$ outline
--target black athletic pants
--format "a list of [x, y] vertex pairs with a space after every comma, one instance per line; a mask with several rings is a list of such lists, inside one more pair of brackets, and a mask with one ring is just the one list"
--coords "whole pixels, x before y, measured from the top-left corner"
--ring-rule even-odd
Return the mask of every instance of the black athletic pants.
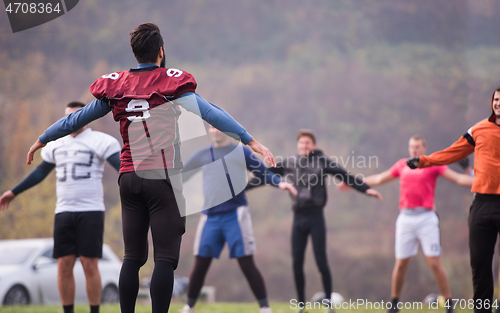
[[475, 307], [474, 312], [491, 312], [491, 309], [484, 309], [484, 303], [489, 301], [490, 306], [492, 304], [494, 291], [494, 275], [492, 271], [492, 265], [495, 245], [500, 229], [500, 195], [476, 194], [475, 198], [470, 208], [469, 223], [469, 237], [470, 259], [472, 271]]
[[[148, 255], [148, 230], [151, 229], [154, 251], [155, 268], [152, 276], [150, 289], [153, 313], [164, 313], [168, 311], [173, 285], [173, 272], [178, 263], [182, 235], [185, 231], [185, 218], [180, 214], [172, 185], [169, 179], [148, 179], [143, 175], [139, 176], [134, 172], [122, 173], [119, 180], [122, 209], [122, 223], [125, 253], [119, 281], [120, 303], [122, 313], [134, 313], [135, 303], [139, 286], [139, 269], [146, 262]], [[151, 178], [155, 173], [151, 172]]]
[[316, 263], [321, 274], [325, 295], [329, 298], [332, 291], [332, 281], [327, 259], [326, 248], [326, 227], [323, 212], [323, 210], [315, 210], [315, 212], [307, 213], [295, 212], [294, 216], [291, 241], [292, 247], [293, 269], [298, 298], [298, 302], [305, 302], [305, 279], [303, 270], [306, 246], [309, 234], [311, 236]]
[[[256, 299], [259, 300], [267, 298], [267, 293], [263, 278], [260, 272], [256, 266], [252, 255], [237, 258], [240, 268], [245, 276]], [[196, 300], [198, 297], [203, 286], [205, 278], [212, 260], [212, 257], [204, 257], [196, 256], [194, 266], [190, 276], [188, 289], [187, 293], [188, 299]], [[194, 306], [193, 302], [192, 306]]]

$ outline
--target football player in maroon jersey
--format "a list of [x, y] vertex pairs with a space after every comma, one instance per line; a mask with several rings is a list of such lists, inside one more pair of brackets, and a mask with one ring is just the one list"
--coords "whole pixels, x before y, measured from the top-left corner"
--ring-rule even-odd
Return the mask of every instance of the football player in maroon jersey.
[[173, 273], [178, 263], [181, 238], [185, 230], [185, 222], [182, 192], [182, 184], [178, 180], [182, 166], [178, 122], [181, 106], [197, 115], [218, 129], [238, 139], [263, 156], [271, 166], [275, 166], [274, 158], [269, 150], [250, 136], [244, 128], [222, 109], [210, 103], [195, 93], [197, 84], [192, 75], [179, 69], [162, 67], [165, 61], [164, 44], [159, 28], [155, 24], [147, 23], [137, 26], [130, 35], [130, 45], [139, 64], [137, 69], [103, 75], [91, 87], [91, 92], [97, 98], [83, 108], [58, 121], [44, 132], [28, 152], [27, 163], [31, 163], [34, 153], [48, 142], [63, 136], [112, 111], [115, 121], [119, 122], [123, 143], [119, 183], [122, 208], [122, 218], [125, 253], [119, 283], [121, 311], [125, 313], [134, 312], [139, 285], [139, 269], [146, 262], [148, 253], [147, 231], [151, 229], [153, 240], [155, 266], [151, 281], [150, 290], [153, 313], [167, 313], [170, 303], [173, 285]]

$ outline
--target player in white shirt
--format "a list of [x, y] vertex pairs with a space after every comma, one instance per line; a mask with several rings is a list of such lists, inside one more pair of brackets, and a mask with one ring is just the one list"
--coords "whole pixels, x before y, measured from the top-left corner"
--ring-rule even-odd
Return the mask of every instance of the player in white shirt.
[[[65, 313], [72, 313], [75, 296], [75, 284], [73, 274], [73, 267], [78, 256], [83, 266], [86, 278], [86, 289], [92, 313], [99, 312], [101, 296], [101, 280], [97, 262], [102, 255], [102, 249], [104, 226], [104, 212], [102, 176], [106, 159], [118, 172], [120, 165], [120, 155], [121, 145], [115, 138], [107, 134], [92, 130], [86, 126], [81, 129], [67, 136], [52, 142], [42, 149], [41, 155], [43, 160], [38, 167], [27, 176], [24, 180], [11, 190], [5, 192], [0, 198], [0, 210], [5, 210], [9, 204], [18, 194], [42, 181], [55, 167], [57, 182], [56, 186], [57, 198], [54, 227], [54, 248], [53, 257], [57, 259], [58, 269], [58, 284], [61, 300]], [[72, 102], [66, 106], [66, 115], [76, 111], [84, 106], [84, 103]]]

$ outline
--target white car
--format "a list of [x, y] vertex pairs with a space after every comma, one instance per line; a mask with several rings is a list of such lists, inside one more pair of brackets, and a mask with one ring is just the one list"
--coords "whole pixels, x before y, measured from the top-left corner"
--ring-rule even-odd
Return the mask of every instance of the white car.
[[[37, 304], [60, 304], [60, 300], [57, 283], [57, 264], [56, 259], [52, 258], [53, 244], [53, 238], [45, 238], [41, 239], [0, 240], [0, 305]], [[103, 244], [103, 255], [98, 264], [101, 276], [103, 290], [101, 303], [118, 302], [119, 298], [118, 291], [118, 281], [121, 265], [121, 261], [107, 244]], [[74, 268], [74, 274], [76, 287], [75, 294], [75, 303], [88, 303], [86, 291], [85, 277], [81, 263], [78, 258]]]

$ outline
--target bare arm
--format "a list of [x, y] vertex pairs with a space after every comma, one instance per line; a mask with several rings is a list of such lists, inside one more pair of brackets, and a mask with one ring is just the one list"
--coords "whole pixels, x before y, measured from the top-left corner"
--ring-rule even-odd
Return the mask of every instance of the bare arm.
[[276, 167], [276, 165], [274, 157], [268, 148], [267, 148], [253, 138], [252, 138], [250, 142], [248, 144], [253, 151], [260, 154], [264, 156], [266, 162], [272, 167]]
[[470, 176], [465, 174], [461, 174], [454, 171], [448, 168], [442, 175], [445, 179], [458, 185], [463, 186], [468, 186], [468, 187], [472, 186], [473, 180], [474, 179]]
[[393, 176], [390, 172], [389, 170], [388, 170], [381, 173], [369, 176], [364, 179], [365, 183], [371, 186], [376, 186], [381, 185], [390, 181], [397, 179], [397, 177]]
[[283, 190], [287, 190], [295, 197], [297, 195], [297, 191], [295, 187], [287, 182], [280, 182], [278, 186], [279, 188]]
[[35, 152], [40, 149], [44, 147], [46, 144], [41, 143], [39, 139], [37, 139], [37, 141], [33, 144], [28, 153], [27, 158], [27, 164], [30, 165], [33, 160]]

